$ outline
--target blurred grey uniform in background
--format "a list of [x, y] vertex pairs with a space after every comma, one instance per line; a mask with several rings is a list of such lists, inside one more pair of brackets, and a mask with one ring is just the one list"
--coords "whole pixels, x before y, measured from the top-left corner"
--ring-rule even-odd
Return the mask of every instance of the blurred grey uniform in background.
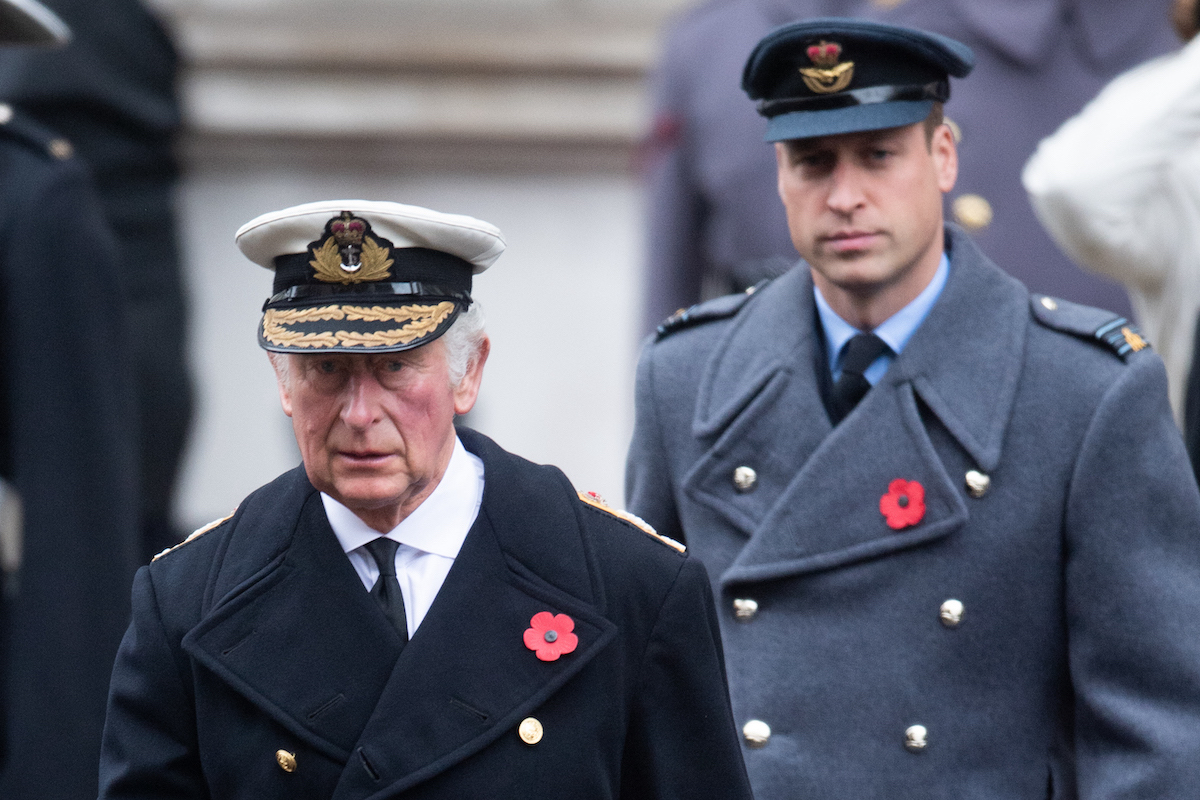
[[143, 562], [181, 538], [171, 525], [171, 502], [192, 409], [192, 393], [185, 352], [186, 309], [177, 242], [174, 191], [178, 170], [172, 144], [181, 120], [176, 94], [177, 53], [159, 21], [137, 0], [45, 0], [47, 5], [70, 26], [75, 36], [68, 47], [54, 52], [16, 51], [0, 53], [0, 98], [13, 103], [67, 139], [94, 174], [104, 214], [117, 237], [127, 317], [138, 322], [130, 337], [139, 423]]
[[1057, 250], [1036, 219], [1020, 182], [1021, 168], [1038, 143], [1122, 70], [1179, 46], [1167, 20], [1170, 0], [992, 0], [982, 3], [971, 0], [714, 0], [681, 17], [667, 34], [663, 58], [652, 80], [655, 118], [643, 161], [649, 191], [645, 331], [679, 308], [706, 297], [739, 290], [784, 270], [797, 260], [774, 187], [776, 165], [772, 148], [763, 141], [765, 123], [738, 87], [745, 56], [770, 28], [807, 16], [861, 16], [938, 32], [962, 41], [975, 51], [978, 61], [970, 82], [957, 90], [951, 118], [961, 130], [959, 182], [950, 199], [950, 218], [962, 225], [988, 256], [1033, 290], [1129, 314], [1129, 301], [1118, 284], [1084, 273]]
[[[10, 800], [73, 800], [97, 795], [96, 771], [108, 679], [129, 612], [128, 589], [140, 558], [137, 530], [137, 488], [134, 419], [121, 286], [113, 240], [88, 169], [63, 138], [9, 104], [0, 104], [0, 342], [0, 474], [6, 486], [0, 514], [4, 572], [3, 624], [0, 669], [5, 689], [0, 695], [0, 745], [0, 797]], [[0, 0], [0, 44], [12, 44], [14, 16], [30, 5], [28, 0]]]

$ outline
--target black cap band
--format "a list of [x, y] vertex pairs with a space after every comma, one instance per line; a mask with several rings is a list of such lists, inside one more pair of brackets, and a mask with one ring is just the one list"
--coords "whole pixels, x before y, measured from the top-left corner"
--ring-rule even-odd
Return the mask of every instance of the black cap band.
[[823, 96], [760, 100], [757, 105], [758, 113], [768, 118], [795, 111], [818, 111], [900, 101], [916, 101], [931, 100], [939, 102], [948, 101], [951, 87], [946, 79], [923, 84], [892, 86], [875, 86]]
[[[459, 257], [442, 251], [418, 247], [406, 247], [391, 249], [388, 256], [395, 262], [390, 271], [392, 276], [402, 275], [415, 284], [430, 283], [444, 287], [447, 294], [470, 293], [474, 268], [471, 263]], [[314, 271], [310, 263], [314, 257], [312, 251], [285, 255], [275, 258], [275, 270], [274, 293], [279, 294], [292, 287], [305, 286], [342, 286], [343, 284], [325, 283], [312, 278]], [[348, 285], [357, 290], [371, 282], [360, 282]]]
[[339, 302], [351, 301], [357, 299], [378, 302], [385, 299], [390, 305], [401, 302], [428, 303], [449, 300], [459, 303], [465, 310], [472, 302], [468, 292], [455, 290], [448, 287], [422, 282], [376, 282], [350, 285], [330, 284], [307, 284], [290, 287], [271, 296], [263, 305], [263, 310], [273, 307], [295, 306], [311, 302], [327, 302], [334, 298]]

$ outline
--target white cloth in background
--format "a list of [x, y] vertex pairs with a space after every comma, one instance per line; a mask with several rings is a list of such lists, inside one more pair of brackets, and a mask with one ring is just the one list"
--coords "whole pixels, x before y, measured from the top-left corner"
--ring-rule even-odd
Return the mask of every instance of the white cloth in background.
[[1128, 288], [1136, 320], [1165, 363], [1169, 379], [1169, 395], [1175, 419], [1181, 424], [1197, 314], [1200, 309], [1200, 38], [1177, 52], [1149, 61], [1114, 79], [1092, 102], [1041, 143], [1023, 171], [1023, 182], [1041, 222], [1065, 252], [1086, 269], [1118, 280]]

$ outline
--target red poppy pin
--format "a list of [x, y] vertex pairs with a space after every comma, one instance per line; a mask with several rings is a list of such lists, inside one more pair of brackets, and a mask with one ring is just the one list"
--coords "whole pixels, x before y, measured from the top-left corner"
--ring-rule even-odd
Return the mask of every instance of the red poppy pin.
[[538, 659], [549, 662], [557, 660], [560, 656], [574, 651], [578, 644], [578, 636], [573, 633], [574, 621], [566, 614], [555, 615], [547, 611], [536, 613], [530, 620], [531, 627], [524, 632], [523, 641], [527, 648], [534, 651]]
[[917, 524], [923, 519], [926, 509], [924, 501], [924, 488], [919, 482], [896, 479], [889, 484], [887, 493], [880, 498], [879, 507], [886, 520], [888, 526], [894, 530], [900, 530]]

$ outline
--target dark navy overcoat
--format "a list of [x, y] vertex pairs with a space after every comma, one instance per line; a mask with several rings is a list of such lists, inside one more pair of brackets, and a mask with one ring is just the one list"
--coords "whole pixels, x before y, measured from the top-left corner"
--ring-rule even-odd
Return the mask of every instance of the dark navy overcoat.
[[[630, 509], [669, 536], [683, 537], [711, 574], [724, 638], [735, 720], [766, 722], [772, 735], [744, 753], [756, 797], [954, 800], [1195, 797], [1200, 781], [1200, 498], [1167, 403], [1162, 362], [1126, 325], [1103, 331], [1113, 314], [1036, 296], [987, 261], [963, 233], [949, 230], [949, 281], [929, 315], [884, 376], [840, 425], [832, 429], [818, 386], [820, 341], [810, 274], [794, 270], [751, 295], [736, 312], [712, 310], [717, 319], [683, 328], [646, 346], [639, 366], [636, 425], [626, 483]], [[897, 479], [922, 485], [924, 510], [912, 524], [890, 527], [881, 502]]]
[[[462, 430], [462, 440], [485, 464], [485, 489], [480, 513], [430, 611], [403, 651], [391, 626], [358, 578], [327, 523], [320, 498], [300, 467], [251, 495], [230, 520], [167, 554], [139, 572], [134, 587], [134, 618], [115, 665], [100, 773], [102, 798], [519, 798], [749, 798], [749, 790], [732, 723], [708, 581], [700, 563], [616, 516], [582, 501], [559, 470], [523, 462], [478, 434]], [[554, 661], [540, 661], [522, 640], [532, 617], [543, 610], [572, 617], [578, 648]], [[529, 745], [517, 732], [528, 717], [541, 722], [541, 740]]]
[[0, 598], [0, 718], [8, 717], [0, 736], [0, 798], [10, 799], [71, 800], [93, 796], [109, 676], [129, 613], [129, 585], [140, 561], [135, 423], [122, 292], [113, 241], [87, 168], [53, 132], [30, 119], [22, 110], [3, 106], [0, 125], [0, 474], [20, 495], [24, 510], [22, 562]]

